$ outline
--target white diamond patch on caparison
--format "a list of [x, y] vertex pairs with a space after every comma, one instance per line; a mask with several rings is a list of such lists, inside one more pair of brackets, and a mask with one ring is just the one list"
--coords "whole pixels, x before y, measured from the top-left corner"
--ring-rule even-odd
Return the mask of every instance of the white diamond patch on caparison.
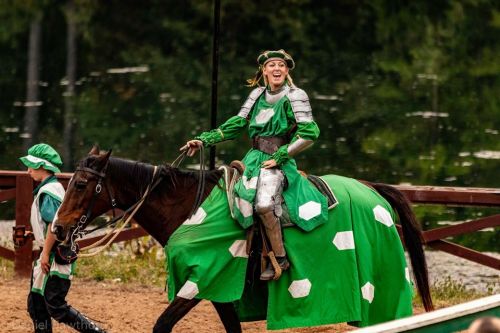
[[238, 209], [245, 218], [249, 217], [253, 215], [253, 207], [251, 203], [244, 199], [240, 198], [235, 198], [235, 202]]
[[193, 299], [199, 292], [198, 287], [196, 283], [188, 280], [179, 291], [176, 296], [186, 299]]
[[337, 248], [339, 250], [344, 250], [355, 249], [355, 244], [354, 240], [353, 233], [352, 231], [345, 231], [343, 232], [337, 232], [332, 242]]
[[388, 210], [383, 207], [379, 205], [377, 205], [373, 210], [375, 218], [377, 221], [387, 226], [387, 227], [391, 227], [394, 223], [391, 215]]
[[370, 303], [372, 303], [372, 302], [374, 298], [374, 293], [375, 287], [369, 282], [367, 282], [361, 289], [362, 293], [362, 297]]
[[309, 201], [299, 207], [299, 217], [305, 220], [309, 220], [321, 214], [321, 204], [317, 202], [313, 201]]
[[186, 225], [194, 225], [201, 224], [205, 218], [206, 218], [207, 214], [204, 209], [200, 207], [192, 217], [186, 220], [183, 224]]
[[235, 240], [231, 246], [230, 245], [229, 251], [232, 255], [233, 257], [237, 257], [248, 258], [248, 255], [246, 251], [246, 244], [247, 244], [246, 240]]
[[288, 290], [293, 298], [300, 298], [308, 296], [310, 292], [312, 284], [311, 283], [308, 279], [304, 279], [300, 280], [296, 280], [291, 283], [288, 289]]

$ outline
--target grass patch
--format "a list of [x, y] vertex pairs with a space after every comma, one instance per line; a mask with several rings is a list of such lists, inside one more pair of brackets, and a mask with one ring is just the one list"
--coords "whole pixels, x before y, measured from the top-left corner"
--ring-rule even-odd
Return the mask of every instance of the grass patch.
[[156, 245], [146, 250], [142, 253], [130, 247], [120, 249], [115, 246], [112, 250], [89, 258], [80, 258], [77, 262], [77, 266], [75, 276], [79, 278], [88, 279], [98, 281], [107, 281], [127, 283], [134, 283], [164, 287], [166, 279], [165, 266], [165, 258], [163, 254], [163, 250], [160, 246]]
[[[443, 279], [436, 281], [431, 287], [431, 295], [436, 309], [441, 308], [448, 307], [491, 295], [493, 294], [493, 287], [488, 287], [487, 291], [483, 292], [467, 289], [461, 281], [454, 280], [452, 277], [448, 276]], [[423, 306], [420, 298], [415, 289], [414, 306], [423, 309]]]
[[[75, 277], [88, 280], [143, 284], [143, 285], [164, 287], [166, 279], [165, 266], [165, 257], [163, 253], [163, 249], [158, 245], [151, 245], [150, 237], [144, 237], [140, 239], [113, 245], [109, 251], [105, 251], [93, 257], [85, 258], [80, 258], [77, 260]], [[13, 279], [15, 276], [13, 262], [0, 257], [0, 279]]]
[[[492, 289], [488, 292], [482, 292], [475, 290], [471, 290], [467, 289], [461, 281], [454, 280], [449, 275], [443, 279], [436, 282], [431, 288], [432, 297], [438, 302], [443, 302], [446, 306], [463, 303], [471, 300], [487, 296], [492, 294]], [[439, 307], [439, 303], [437, 304]]]
[[8, 260], [4, 258], [0, 257], [0, 279], [12, 279], [14, 276], [14, 265], [13, 261]]

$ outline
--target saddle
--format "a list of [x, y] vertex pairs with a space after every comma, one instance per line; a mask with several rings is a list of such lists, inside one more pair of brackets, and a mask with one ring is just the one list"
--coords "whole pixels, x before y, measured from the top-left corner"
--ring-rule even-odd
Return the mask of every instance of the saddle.
[[[331, 209], [337, 205], [338, 201], [333, 191], [325, 181], [321, 177], [314, 175], [309, 175], [305, 172], [299, 169], [299, 172], [302, 176], [307, 178], [328, 200], [328, 209]], [[229, 174], [233, 176], [228, 180], [237, 182], [241, 176], [244, 172], [245, 166], [243, 162], [238, 160], [233, 160], [228, 166], [238, 172], [232, 172]], [[237, 179], [231, 178], [233, 177], [237, 177]], [[284, 207], [286, 211], [286, 206]]]
[[[339, 203], [333, 191], [325, 181], [318, 176], [313, 175], [309, 175], [303, 171], [299, 170], [299, 172], [302, 176], [307, 178], [328, 200], [328, 209], [332, 209]], [[225, 169], [226, 179], [226, 184], [235, 184], [244, 172], [245, 168], [244, 163], [238, 160], [234, 160], [229, 164], [229, 168]], [[247, 229], [247, 234], [246, 241], [247, 246], [246, 250], [247, 254], [250, 254], [252, 247], [255, 234], [259, 234], [260, 232], [259, 228], [254, 225]], [[279, 219], [282, 227], [294, 227], [295, 225], [290, 218], [287, 206], [283, 200], [282, 209], [282, 214]], [[232, 201], [232, 194], [233, 188], [229, 185], [228, 192], [228, 198], [231, 203]], [[232, 205], [230, 204], [232, 210]]]

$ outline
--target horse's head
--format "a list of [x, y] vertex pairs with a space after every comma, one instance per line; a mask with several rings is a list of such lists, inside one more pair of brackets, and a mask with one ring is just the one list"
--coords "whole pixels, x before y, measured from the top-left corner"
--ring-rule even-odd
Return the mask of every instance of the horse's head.
[[110, 195], [105, 183], [106, 171], [111, 151], [101, 154], [98, 147], [94, 146], [86, 157], [80, 161], [76, 170], [68, 185], [65, 196], [52, 226], [52, 231], [58, 240], [67, 243], [71, 241], [71, 236], [76, 228], [83, 230], [88, 223], [93, 219], [107, 211], [112, 205]]

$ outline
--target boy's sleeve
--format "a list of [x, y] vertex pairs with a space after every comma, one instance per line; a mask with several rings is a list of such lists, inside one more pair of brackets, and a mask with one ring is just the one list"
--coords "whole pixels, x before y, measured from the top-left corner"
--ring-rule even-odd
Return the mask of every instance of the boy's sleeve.
[[45, 223], [52, 223], [56, 213], [61, 203], [60, 201], [55, 198], [51, 196], [46, 194], [42, 194], [41, 197], [40, 213], [42, 218]]

